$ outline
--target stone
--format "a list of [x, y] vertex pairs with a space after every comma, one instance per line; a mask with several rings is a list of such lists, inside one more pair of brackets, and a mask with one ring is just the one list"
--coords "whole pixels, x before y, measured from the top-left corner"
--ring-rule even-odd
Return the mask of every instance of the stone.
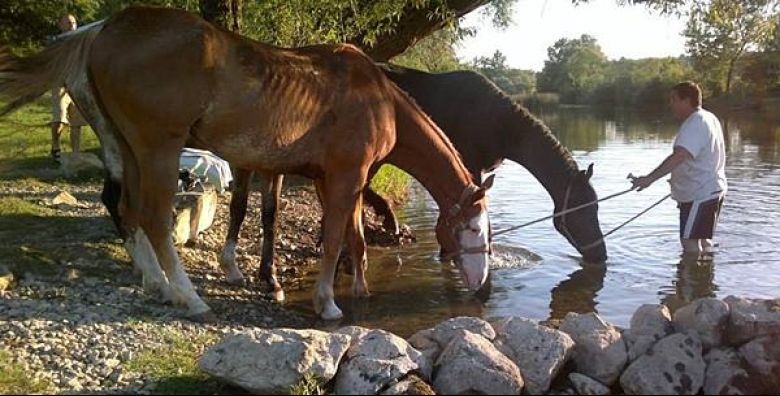
[[207, 350], [199, 360], [199, 366], [202, 371], [222, 381], [256, 394], [269, 394], [288, 393], [290, 388], [298, 383], [308, 374], [323, 382], [330, 381], [336, 374], [342, 357], [350, 347], [351, 337], [340, 334], [331, 334], [314, 330], [300, 330], [278, 329], [276, 330], [260, 330], [226, 337], [223, 341]]
[[560, 330], [568, 334], [575, 342], [573, 358], [578, 372], [597, 380], [609, 387], [617, 381], [628, 360], [628, 352], [621, 333], [617, 328], [606, 323], [595, 313], [585, 314], [569, 313], [561, 325]]
[[409, 373], [419, 369], [423, 356], [403, 339], [383, 330], [372, 330], [353, 343], [347, 352], [336, 377], [335, 384], [335, 393], [343, 395], [370, 394], [377, 394], [383, 389], [398, 381]]
[[104, 166], [102, 161], [96, 154], [85, 152], [78, 153], [62, 153], [60, 160], [61, 169], [66, 178], [71, 178], [77, 175], [81, 172], [98, 171], [103, 170]]
[[437, 394], [477, 394], [516, 395], [522, 393], [524, 386], [524, 382], [521, 372], [515, 364], [494, 347], [490, 341], [482, 336], [460, 328], [452, 333], [451, 342], [444, 350], [436, 363], [436, 372], [433, 384]]
[[724, 301], [730, 308], [730, 315], [728, 327], [728, 340], [732, 346], [739, 346], [759, 337], [775, 334], [780, 334], [780, 299], [769, 300], [751, 299], [729, 296]]
[[628, 349], [628, 362], [630, 363], [634, 361], [643, 355], [649, 350], [653, 347], [658, 340], [652, 336], [640, 336], [632, 341]]
[[481, 319], [472, 317], [457, 317], [445, 321], [436, 326], [433, 330], [431, 338], [438, 343], [441, 348], [447, 347], [452, 339], [453, 335], [460, 330], [465, 330], [483, 337], [490, 341], [495, 340], [496, 333], [492, 326], [487, 322]]
[[339, 334], [346, 335], [351, 337], [351, 345], [353, 345], [370, 332], [371, 330], [363, 327], [357, 326], [346, 326], [348, 327], [343, 327], [334, 332], [334, 334]]
[[646, 304], [639, 307], [631, 318], [630, 327], [631, 336], [638, 338], [644, 336], [652, 337], [659, 340], [671, 334], [674, 330], [672, 323], [672, 319], [669, 310], [666, 306], [658, 304]]
[[754, 394], [755, 392], [751, 390], [747, 386], [749, 382], [748, 374], [743, 361], [738, 352], [734, 349], [712, 349], [704, 358], [707, 365], [703, 389], [704, 394], [709, 395], [735, 395]]
[[10, 271], [7, 267], [0, 265], [0, 292], [9, 290], [13, 287], [15, 280], [14, 274]]
[[51, 201], [51, 206], [71, 206], [76, 207], [80, 206], [80, 201], [72, 195], [66, 191], [62, 191], [55, 196]]
[[434, 395], [436, 394], [432, 387], [418, 376], [412, 374], [389, 388], [380, 394], [383, 395]]
[[611, 393], [610, 388], [589, 377], [578, 373], [571, 373], [568, 377], [578, 395], [600, 396], [605, 395], [610, 395]]
[[433, 329], [426, 329], [418, 332], [408, 339], [409, 344], [421, 353], [423, 361], [420, 369], [424, 377], [425, 378], [430, 379], [434, 365], [442, 350], [438, 343], [432, 339], [433, 335]]
[[759, 338], [750, 342], [739, 348], [739, 352], [744, 360], [748, 374], [749, 382], [754, 386], [760, 387], [760, 389], [750, 389], [757, 394], [776, 394], [780, 388], [780, 334], [775, 334]]
[[714, 298], [699, 299], [675, 312], [673, 321], [676, 332], [683, 333], [690, 331], [695, 331], [701, 339], [705, 351], [719, 347], [724, 344], [730, 314], [729, 307], [725, 302]]
[[705, 365], [702, 355], [702, 347], [701, 342], [696, 333], [692, 332], [687, 334], [675, 334], [667, 337], [657, 342], [650, 351], [629, 365], [619, 380], [624, 391], [629, 395], [650, 394], [694, 395], [698, 393], [703, 386], [705, 371]]
[[552, 381], [572, 355], [574, 346], [574, 342], [568, 334], [542, 326], [530, 320], [522, 318], [509, 318], [499, 322], [495, 325], [496, 337], [494, 344], [496, 348], [516, 364], [523, 375], [527, 392], [531, 394], [541, 394], [548, 391]]

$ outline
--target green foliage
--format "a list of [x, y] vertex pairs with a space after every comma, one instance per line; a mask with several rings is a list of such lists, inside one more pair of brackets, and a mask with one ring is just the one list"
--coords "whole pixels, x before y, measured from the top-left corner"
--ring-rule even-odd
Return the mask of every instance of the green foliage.
[[433, 34], [420, 41], [401, 55], [393, 59], [393, 63], [399, 65], [430, 72], [443, 72], [452, 71], [462, 68], [455, 53], [454, 46], [458, 39], [457, 32], [451, 29], [444, 29]]
[[370, 185], [373, 190], [394, 202], [402, 202], [406, 197], [410, 180], [410, 176], [401, 170], [391, 165], [383, 165], [371, 181]]
[[558, 92], [564, 99], [575, 102], [585, 101], [591, 93], [605, 81], [604, 70], [608, 60], [594, 38], [588, 35], [583, 35], [578, 39], [560, 39], [552, 47], [548, 48], [548, 58], [542, 71], [538, 77], [538, 90], [545, 92]]
[[510, 95], [528, 95], [534, 93], [536, 89], [536, 75], [533, 71], [510, 68], [506, 63], [506, 58], [504, 54], [497, 50], [491, 57], [479, 57], [474, 59], [468, 67], [473, 69], [483, 74], [505, 92]]
[[11, 355], [6, 349], [0, 349], [0, 394], [8, 395], [13, 394], [39, 394], [49, 392], [50, 386], [48, 382], [35, 379], [20, 366], [11, 362]]
[[216, 391], [220, 390], [223, 386], [200, 371], [197, 364], [197, 359], [207, 346], [215, 342], [217, 337], [210, 335], [195, 337], [186, 337], [173, 331], [165, 331], [160, 333], [160, 338], [164, 346], [143, 352], [126, 364], [126, 369], [132, 372], [139, 373], [154, 379], [158, 384], [154, 393], [163, 394], [212, 394]]
[[306, 374], [302, 380], [291, 388], [289, 394], [294, 395], [324, 395], [325, 393], [321, 381], [314, 376], [310, 374]]
[[740, 60], [749, 52], [761, 51], [769, 45], [777, 25], [777, 0], [712, 0], [708, 2], [696, 3], [692, 8], [689, 20], [684, 33], [686, 40], [686, 47], [694, 62], [694, 66], [701, 76], [701, 81], [716, 94], [730, 94]]

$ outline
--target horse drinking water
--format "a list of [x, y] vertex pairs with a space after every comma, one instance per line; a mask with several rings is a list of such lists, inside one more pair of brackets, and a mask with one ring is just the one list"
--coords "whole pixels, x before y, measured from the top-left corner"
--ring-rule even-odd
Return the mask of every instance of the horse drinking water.
[[334, 300], [333, 286], [336, 263], [344, 238], [356, 268], [352, 291], [359, 296], [369, 295], [364, 276], [366, 258], [361, 219], [361, 195], [371, 166], [386, 159], [400, 164], [427, 187], [437, 201], [441, 211], [436, 234], [445, 252], [453, 256], [471, 290], [480, 289], [488, 275], [486, 190], [491, 182], [476, 186], [451, 143], [435, 124], [358, 49], [345, 45], [325, 45], [282, 50], [218, 29], [192, 14], [175, 9], [127, 8], [105, 22], [74, 34], [37, 55], [21, 59], [4, 53], [0, 58], [0, 94], [11, 102], [0, 115], [33, 100], [51, 87], [72, 82], [88, 86], [88, 97], [99, 109], [92, 117], [102, 117], [111, 149], [119, 152], [121, 159], [107, 159], [112, 178], [121, 177], [122, 189], [118, 212], [131, 255], [146, 277], [162, 277], [159, 287], [177, 303], [185, 304], [193, 318], [207, 319], [213, 315], [194, 290], [176, 252], [171, 235], [172, 211], [180, 150], [191, 139], [240, 168], [278, 174], [297, 173], [314, 179], [323, 195], [323, 250], [322, 267], [313, 298], [315, 310], [323, 319], [337, 319], [343, 315]]

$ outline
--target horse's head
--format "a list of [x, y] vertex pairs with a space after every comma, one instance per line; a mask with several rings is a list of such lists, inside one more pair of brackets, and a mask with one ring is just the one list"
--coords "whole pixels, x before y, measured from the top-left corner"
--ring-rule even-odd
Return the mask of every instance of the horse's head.
[[[556, 218], [554, 224], [556, 228], [583, 256], [586, 261], [593, 262], [604, 262], [607, 258], [607, 253], [598, 219], [598, 205], [596, 204]], [[586, 171], [580, 171], [569, 180], [564, 199], [556, 204], [555, 213], [593, 202], [598, 199], [595, 191], [590, 183], [590, 179], [593, 174], [593, 165], [591, 164]]]
[[488, 276], [489, 270], [489, 256], [490, 249], [488, 216], [486, 198], [486, 192], [493, 185], [494, 176], [490, 176], [480, 187], [472, 185], [464, 191], [458, 203], [448, 211], [442, 210], [439, 217], [436, 229], [437, 238], [442, 248], [442, 257], [446, 260], [452, 259], [461, 271], [465, 282], [469, 289], [473, 291], [479, 290], [484, 284]]

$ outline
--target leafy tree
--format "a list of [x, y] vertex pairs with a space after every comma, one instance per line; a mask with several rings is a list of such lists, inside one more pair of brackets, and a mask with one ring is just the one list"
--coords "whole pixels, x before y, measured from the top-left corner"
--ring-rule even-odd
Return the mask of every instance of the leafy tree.
[[607, 62], [606, 56], [602, 51], [595, 38], [588, 35], [583, 35], [578, 39], [560, 39], [552, 46], [548, 48], [548, 58], [542, 71], [539, 76], [537, 84], [540, 91], [557, 92], [566, 100], [577, 102], [586, 99], [604, 80], [603, 72]]
[[721, 93], [730, 94], [733, 80], [739, 61], [747, 52], [760, 50], [771, 40], [775, 22], [770, 16], [772, 10], [778, 7], [778, 0], [711, 0], [707, 2], [697, 3], [693, 6], [685, 32], [687, 50], [693, 59], [696, 70], [700, 73], [704, 80], [717, 94]]

